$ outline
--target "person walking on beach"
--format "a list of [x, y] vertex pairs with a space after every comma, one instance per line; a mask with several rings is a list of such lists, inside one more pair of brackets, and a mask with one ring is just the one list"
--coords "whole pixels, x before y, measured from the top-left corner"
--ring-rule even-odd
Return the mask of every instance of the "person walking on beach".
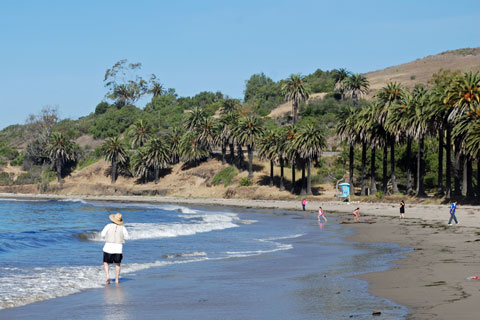
[[401, 200], [400, 205], [400, 219], [406, 218], [405, 217], [405, 204], [404, 200]]
[[324, 214], [322, 207], [319, 207], [318, 214], [318, 220], [320, 223], [320, 218], [322, 217], [326, 223], [327, 221], [327, 219]]
[[307, 203], [306, 199], [303, 199], [301, 203], [302, 205], [303, 211], [307, 210], [306, 209], [306, 203]]
[[123, 243], [125, 243], [125, 239], [129, 238], [128, 232], [124, 226], [124, 222], [121, 213], [114, 214], [110, 214], [109, 219], [114, 223], [110, 223], [105, 226], [101, 233], [102, 239], [105, 239], [105, 244], [103, 248], [103, 255], [104, 267], [106, 275], [106, 279], [105, 283], [110, 284], [109, 267], [110, 264], [115, 263], [116, 275], [116, 283], [119, 283], [120, 270], [121, 270], [120, 266], [123, 256]]
[[451, 214], [448, 224], [450, 227], [452, 224], [452, 220], [454, 220], [457, 225], [458, 223], [458, 221], [455, 215], [457, 205], [457, 201], [453, 201], [453, 202], [450, 207], [450, 216]]
[[357, 219], [359, 219], [360, 213], [360, 209], [358, 206], [352, 213], [354, 216], [354, 221], [356, 222], [360, 221]]

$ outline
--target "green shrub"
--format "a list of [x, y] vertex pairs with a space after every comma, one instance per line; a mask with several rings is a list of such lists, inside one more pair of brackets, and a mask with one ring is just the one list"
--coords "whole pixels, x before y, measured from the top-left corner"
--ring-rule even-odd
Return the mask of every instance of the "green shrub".
[[10, 162], [10, 165], [15, 166], [22, 166], [25, 159], [25, 153], [21, 152], [16, 158]]
[[223, 168], [221, 171], [216, 174], [212, 180], [212, 185], [216, 185], [223, 184], [225, 187], [229, 185], [234, 177], [238, 174], [237, 168], [230, 166], [227, 167]]
[[384, 195], [385, 194], [381, 191], [379, 191], [375, 193], [376, 197], [376, 198], [380, 200], [383, 199]]
[[0, 185], [4, 186], [8, 185], [12, 185], [14, 182], [11, 178], [11, 177], [8, 173], [4, 172], [0, 172]]
[[245, 177], [246, 178], [241, 178], [240, 181], [240, 186], [250, 186], [254, 183], [249, 178]]

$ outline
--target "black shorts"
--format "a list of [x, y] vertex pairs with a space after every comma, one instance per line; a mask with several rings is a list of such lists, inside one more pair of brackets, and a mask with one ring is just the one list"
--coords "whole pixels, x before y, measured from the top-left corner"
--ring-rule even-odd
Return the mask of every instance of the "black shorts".
[[121, 263], [123, 256], [122, 254], [112, 254], [104, 252], [103, 253], [103, 261], [110, 264], [113, 263]]

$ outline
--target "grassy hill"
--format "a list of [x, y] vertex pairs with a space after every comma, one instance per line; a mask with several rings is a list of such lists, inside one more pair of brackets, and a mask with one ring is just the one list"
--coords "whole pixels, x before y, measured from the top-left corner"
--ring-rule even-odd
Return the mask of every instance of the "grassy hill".
[[414, 61], [390, 67], [380, 70], [369, 72], [365, 74], [370, 83], [370, 91], [369, 96], [373, 96], [376, 91], [384, 86], [389, 82], [398, 82], [408, 88], [413, 88], [416, 83], [427, 83], [433, 74], [437, 72], [441, 69], [454, 71], [459, 70], [463, 72], [468, 71], [480, 71], [480, 47], [476, 48], [468, 48], [448, 51], [418, 59]]

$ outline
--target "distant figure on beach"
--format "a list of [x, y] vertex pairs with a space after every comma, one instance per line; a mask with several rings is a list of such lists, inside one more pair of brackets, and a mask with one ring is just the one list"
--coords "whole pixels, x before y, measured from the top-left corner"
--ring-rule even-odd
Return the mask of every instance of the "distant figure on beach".
[[306, 199], [303, 199], [301, 203], [302, 203], [303, 212], [304, 211], [306, 210], [306, 206], [307, 202]]
[[103, 255], [104, 267], [106, 274], [106, 279], [105, 283], [110, 284], [109, 267], [110, 264], [115, 263], [116, 273], [116, 283], [119, 283], [120, 270], [120, 266], [123, 256], [123, 243], [125, 243], [125, 239], [128, 239], [129, 235], [125, 227], [123, 226], [124, 222], [121, 213], [114, 214], [110, 214], [109, 219], [114, 223], [110, 223], [105, 226], [101, 233], [102, 239], [105, 239], [105, 244], [103, 248]]
[[405, 204], [404, 200], [401, 200], [400, 205], [400, 219], [405, 218]]
[[358, 219], [360, 215], [360, 208], [357, 207], [352, 213], [354, 216], [354, 221], [356, 222], [360, 221]]
[[323, 218], [326, 223], [327, 221], [327, 219], [324, 214], [322, 207], [319, 207], [318, 214], [318, 220], [319, 222], [321, 217]]
[[450, 215], [451, 215], [449, 220], [448, 225], [452, 226], [452, 220], [454, 220], [457, 225], [458, 223], [458, 221], [455, 215], [457, 205], [457, 201], [453, 201], [453, 202], [450, 207]]

